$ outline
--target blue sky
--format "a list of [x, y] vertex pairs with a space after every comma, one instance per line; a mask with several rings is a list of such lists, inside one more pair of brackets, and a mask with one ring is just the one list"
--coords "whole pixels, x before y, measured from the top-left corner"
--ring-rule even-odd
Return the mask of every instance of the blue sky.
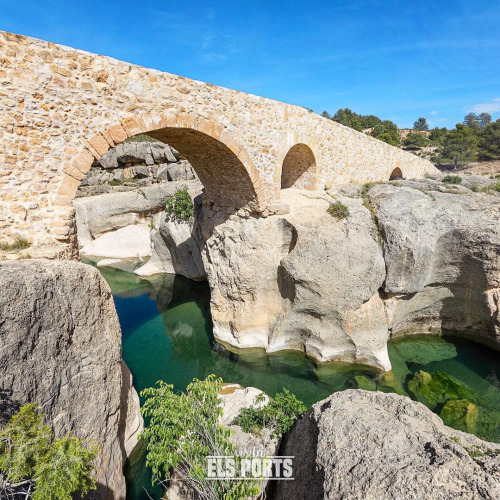
[[120, 1], [0, 0], [0, 29], [28, 35], [102, 54], [138, 64], [308, 107], [319, 113], [346, 107], [363, 114], [373, 114], [393, 120], [401, 127], [411, 126], [419, 116], [426, 117], [431, 125], [453, 127], [469, 111], [489, 111], [495, 119], [500, 117], [500, 4], [497, 0], [463, 0], [272, 1], [149, 1]]

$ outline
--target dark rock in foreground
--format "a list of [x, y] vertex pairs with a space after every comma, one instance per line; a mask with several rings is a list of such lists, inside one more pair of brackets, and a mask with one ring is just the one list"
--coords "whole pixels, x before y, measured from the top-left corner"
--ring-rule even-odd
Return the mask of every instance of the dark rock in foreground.
[[313, 406], [296, 425], [280, 454], [294, 456], [294, 481], [283, 481], [277, 484], [276, 498], [285, 500], [345, 499], [500, 499], [500, 445], [486, 442], [468, 434], [446, 427], [438, 417], [421, 404], [399, 395], [354, 390], [336, 393]]

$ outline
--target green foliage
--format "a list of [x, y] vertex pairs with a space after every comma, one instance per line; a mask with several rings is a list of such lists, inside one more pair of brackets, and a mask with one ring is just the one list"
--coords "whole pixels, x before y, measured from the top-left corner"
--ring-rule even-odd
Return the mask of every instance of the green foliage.
[[91, 476], [93, 469], [92, 465], [98, 454], [98, 449], [96, 445], [86, 448], [83, 442], [70, 435], [55, 440], [51, 429], [43, 423], [43, 415], [38, 412], [39, 406], [35, 403], [24, 405], [17, 414], [12, 417], [7, 425], [0, 433], [0, 470], [8, 484], [15, 487], [17, 483], [24, 482], [34, 484], [34, 492], [32, 498], [36, 500], [71, 500], [76, 492], [86, 493], [90, 490], [95, 488], [95, 483]]
[[198, 492], [202, 498], [219, 498], [230, 499], [245, 498], [259, 493], [258, 481], [241, 481], [229, 479], [222, 481], [212, 481], [207, 478], [207, 469], [206, 456], [220, 456], [237, 455], [236, 446], [229, 441], [230, 431], [221, 426], [219, 421], [222, 411], [219, 394], [223, 380], [210, 374], [203, 382], [195, 378], [184, 393], [174, 394], [173, 386], [160, 381], [158, 387], [145, 389], [141, 394], [146, 400], [141, 410], [142, 414], [151, 420], [141, 435], [147, 442], [147, 466], [151, 467], [153, 474], [153, 482], [164, 482], [170, 478], [171, 471], [175, 469], [186, 481], [188, 486]]
[[1, 243], [0, 244], [0, 250], [10, 251], [11, 250], [19, 250], [28, 248], [32, 245], [29, 241], [24, 238], [16, 238], [16, 240], [11, 244], [5, 242]]
[[486, 112], [482, 112], [479, 116], [479, 124], [482, 129], [492, 122], [492, 118], [490, 114]]
[[442, 180], [443, 183], [446, 184], [452, 184], [456, 185], [461, 184], [462, 180], [463, 179], [459, 176], [446, 175]]
[[16, 483], [22, 480], [33, 476], [35, 466], [47, 452], [52, 436], [52, 432], [49, 427], [42, 424], [43, 416], [38, 413], [38, 405], [34, 403], [25, 405], [21, 408], [18, 414], [13, 415], [6, 427], [0, 433], [0, 469], [6, 476], [10, 482]]
[[361, 120], [359, 115], [348, 108], [343, 108], [345, 109], [340, 109], [333, 115], [332, 120], [358, 131], [362, 131], [362, 127]]
[[382, 122], [382, 120], [378, 117], [374, 115], [360, 115], [361, 124], [363, 129], [373, 128], [374, 127]]
[[93, 470], [92, 463], [98, 455], [98, 448], [96, 444], [86, 449], [84, 442], [70, 435], [68, 435], [60, 439], [55, 440], [49, 448], [43, 459], [38, 461], [34, 469], [36, 484], [33, 500], [72, 500], [74, 492], [86, 493], [95, 488], [95, 482], [91, 475]]
[[168, 198], [165, 204], [165, 210], [172, 215], [177, 219], [183, 221], [187, 221], [193, 216], [194, 212], [194, 206], [190, 195], [186, 188], [182, 188], [175, 193], [172, 197]]
[[463, 122], [468, 128], [475, 129], [479, 128], [480, 124], [480, 122], [479, 118], [476, 114], [476, 113], [471, 112], [466, 115]]
[[409, 133], [405, 139], [403, 143], [404, 147], [411, 149], [418, 149], [426, 146], [429, 142], [427, 138], [423, 134], [414, 132], [416, 133]]
[[138, 134], [140, 135], [133, 136], [126, 139], [125, 142], [156, 142], [157, 140], [145, 134]]
[[435, 128], [431, 130], [430, 134], [429, 139], [433, 144], [440, 145], [443, 143], [446, 136], [448, 132], [448, 131], [444, 126], [443, 128], [435, 127]]
[[349, 216], [349, 211], [348, 207], [339, 201], [334, 202], [336, 203], [331, 203], [327, 210], [328, 213], [333, 217], [334, 217], [339, 220], [346, 218]]
[[321, 114], [322, 117], [329, 119], [331, 119], [331, 115], [326, 111], [323, 111]]
[[[307, 407], [291, 393], [285, 387], [281, 392], [276, 394], [275, 398], [270, 398], [268, 404], [262, 407], [256, 407], [254, 406], [242, 409], [237, 417], [231, 423], [235, 425], [239, 425], [245, 432], [254, 432], [255, 429], [267, 428], [272, 430], [272, 437], [279, 438], [291, 429], [298, 417], [306, 411]], [[262, 402], [263, 397], [257, 397], [255, 403]]]
[[462, 124], [457, 124], [456, 129], [449, 131], [444, 140], [442, 153], [440, 161], [443, 163], [452, 162], [455, 168], [460, 164], [466, 165], [474, 159], [477, 148], [477, 136], [475, 130]]
[[496, 159], [500, 159], [500, 118], [494, 122], [487, 124], [483, 129], [479, 138], [479, 142], [478, 146], [479, 150], [479, 157], [482, 159], [488, 159], [492, 160]]
[[395, 146], [400, 146], [400, 140], [399, 131], [396, 124], [389, 120], [386, 120], [376, 125], [371, 133], [372, 136], [389, 144]]
[[428, 129], [428, 125], [426, 119], [422, 117], [419, 117], [417, 121], [414, 122], [414, 127], [413, 125], [414, 130], [423, 131], [427, 131]]

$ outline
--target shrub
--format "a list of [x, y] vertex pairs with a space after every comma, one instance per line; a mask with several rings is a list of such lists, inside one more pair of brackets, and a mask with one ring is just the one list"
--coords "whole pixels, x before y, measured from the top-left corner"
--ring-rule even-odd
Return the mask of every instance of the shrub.
[[[245, 432], [252, 432], [256, 429], [266, 428], [271, 429], [273, 437], [279, 438], [291, 429], [298, 417], [306, 411], [307, 407], [291, 393], [285, 387], [281, 393], [277, 393], [275, 397], [270, 399], [269, 403], [263, 407], [253, 407], [243, 408], [240, 413], [231, 423], [235, 425], [239, 425]], [[262, 394], [256, 398], [255, 403], [259, 403], [263, 401], [263, 396]]]
[[187, 221], [193, 216], [194, 212], [194, 206], [191, 198], [186, 188], [182, 188], [175, 193], [172, 197], [168, 198], [165, 204], [165, 210], [177, 219], [183, 221]]
[[258, 480], [243, 481], [229, 478], [224, 481], [213, 481], [208, 478], [207, 456], [223, 456], [234, 455], [237, 459], [237, 450], [235, 445], [229, 441], [230, 430], [222, 427], [219, 420], [222, 413], [219, 393], [223, 379], [216, 379], [214, 375], [210, 375], [203, 381], [196, 379], [187, 387], [186, 393], [174, 394], [173, 386], [160, 381], [158, 387], [145, 389], [140, 394], [147, 399], [140, 411], [151, 420], [141, 435], [147, 442], [147, 466], [151, 467], [153, 474], [153, 483], [163, 483], [169, 479], [173, 470], [185, 480], [188, 487], [196, 492], [197, 498], [216, 499], [220, 498], [235, 499], [250, 497], [259, 493]]
[[0, 250], [7, 250], [5, 251], [14, 250], [19, 250], [29, 248], [31, 245], [29, 241], [27, 239], [23, 238], [16, 238], [16, 240], [11, 244], [5, 242], [1, 243], [0, 244]]
[[31, 493], [34, 500], [71, 500], [76, 492], [86, 493], [95, 487], [95, 482], [92, 477], [94, 461], [98, 454], [98, 449], [96, 445], [85, 447], [83, 442], [70, 435], [54, 440], [52, 430], [42, 422], [44, 416], [38, 412], [38, 404], [25, 404], [17, 414], [13, 416], [7, 425], [0, 433], [0, 476], [4, 476], [0, 482], [0, 498], [22, 496], [29, 499]]
[[334, 202], [336, 203], [331, 203], [327, 211], [332, 217], [334, 217], [339, 220], [343, 219], [349, 216], [349, 211], [348, 207], [339, 201]]
[[463, 179], [459, 176], [455, 176], [447, 175], [442, 180], [443, 183], [446, 184], [454, 184], [456, 185], [461, 184], [462, 180]]

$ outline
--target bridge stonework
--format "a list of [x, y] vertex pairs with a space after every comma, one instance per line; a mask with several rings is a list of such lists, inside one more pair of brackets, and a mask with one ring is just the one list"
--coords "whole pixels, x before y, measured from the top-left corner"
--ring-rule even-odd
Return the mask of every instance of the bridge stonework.
[[189, 159], [205, 187], [205, 201], [228, 211], [248, 206], [265, 216], [273, 212], [279, 201], [283, 167], [297, 171], [284, 173], [285, 184], [310, 189], [320, 189], [333, 184], [350, 182], [387, 181], [395, 168], [400, 168], [405, 177], [417, 178], [436, 171], [430, 162], [324, 118], [304, 108], [138, 66], [106, 57], [32, 38], [0, 31], [0, 240], [11, 240], [16, 237], [26, 237], [34, 246], [68, 241], [71, 237], [73, 212], [72, 203], [77, 189], [95, 159], [99, 159], [109, 149], [133, 135], [147, 133], [172, 145]]

